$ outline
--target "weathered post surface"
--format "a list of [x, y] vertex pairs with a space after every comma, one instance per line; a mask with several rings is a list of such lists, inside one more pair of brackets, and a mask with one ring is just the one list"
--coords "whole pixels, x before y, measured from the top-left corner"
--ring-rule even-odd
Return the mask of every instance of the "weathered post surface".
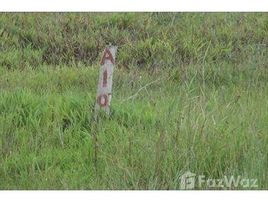
[[101, 61], [101, 65], [100, 70], [99, 79], [97, 91], [97, 95], [95, 109], [95, 120], [99, 112], [101, 108], [102, 109], [108, 114], [110, 114], [110, 107], [112, 95], [112, 79], [115, 62], [115, 56], [117, 51], [117, 47], [115, 46], [109, 46], [105, 48]]

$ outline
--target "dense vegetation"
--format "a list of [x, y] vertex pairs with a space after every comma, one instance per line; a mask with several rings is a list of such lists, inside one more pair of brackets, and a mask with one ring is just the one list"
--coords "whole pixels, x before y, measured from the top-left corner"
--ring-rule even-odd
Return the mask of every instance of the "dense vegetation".
[[[180, 185], [180, 176], [187, 171], [215, 179], [233, 175], [258, 179], [259, 189], [268, 189], [268, 49], [268, 13], [262, 13], [23, 13], [0, 13], [0, 189], [178, 189]], [[110, 117], [101, 116], [98, 122], [92, 120], [101, 54], [106, 44], [114, 44], [118, 46], [117, 63], [114, 75], [114, 87], [112, 103], [112, 112]], [[198, 190], [207, 186], [196, 186]], [[246, 189], [241, 187], [232, 189]]]

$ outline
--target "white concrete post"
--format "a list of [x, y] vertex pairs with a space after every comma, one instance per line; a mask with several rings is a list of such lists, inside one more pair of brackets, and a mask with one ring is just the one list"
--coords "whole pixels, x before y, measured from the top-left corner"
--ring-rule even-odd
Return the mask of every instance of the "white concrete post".
[[112, 79], [115, 62], [115, 56], [117, 51], [117, 47], [115, 46], [110, 46], [105, 48], [101, 61], [101, 65], [100, 69], [99, 80], [98, 84], [96, 101], [95, 110], [95, 119], [100, 109], [103, 109], [108, 115], [110, 112], [110, 107], [112, 95]]

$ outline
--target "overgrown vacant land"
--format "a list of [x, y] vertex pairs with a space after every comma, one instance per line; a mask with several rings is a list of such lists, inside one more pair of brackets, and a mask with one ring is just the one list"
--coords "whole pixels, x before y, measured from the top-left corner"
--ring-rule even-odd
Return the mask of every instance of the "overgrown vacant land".
[[[0, 13], [0, 189], [180, 189], [180, 176], [187, 171], [214, 179], [219, 179], [228, 176], [258, 179], [258, 189], [268, 189], [268, 21], [268, 13], [164, 13], [129, 13], [55, 14], [44, 13], [10, 14]], [[100, 58], [105, 45], [110, 43], [118, 46], [117, 63], [114, 75], [113, 97], [110, 117], [101, 116], [97, 123], [92, 120], [96, 91]], [[208, 189], [207, 185], [196, 185], [196, 189]], [[246, 189], [242, 187], [233, 187], [226, 189]]]

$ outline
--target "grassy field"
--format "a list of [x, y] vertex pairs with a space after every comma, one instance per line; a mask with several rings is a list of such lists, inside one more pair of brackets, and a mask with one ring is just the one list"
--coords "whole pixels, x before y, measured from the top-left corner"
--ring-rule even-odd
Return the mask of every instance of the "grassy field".
[[[180, 176], [188, 171], [214, 179], [230, 176], [258, 179], [258, 189], [268, 189], [268, 36], [268, 13], [89, 13], [40, 13], [14, 14], [0, 13], [0, 189], [180, 189]], [[114, 75], [113, 97], [110, 117], [100, 116], [99, 122], [92, 119], [96, 95], [100, 57], [105, 45], [110, 43], [118, 46], [117, 63]], [[225, 189], [257, 189], [255, 188], [230, 187]], [[194, 189], [211, 189], [204, 185]]]

